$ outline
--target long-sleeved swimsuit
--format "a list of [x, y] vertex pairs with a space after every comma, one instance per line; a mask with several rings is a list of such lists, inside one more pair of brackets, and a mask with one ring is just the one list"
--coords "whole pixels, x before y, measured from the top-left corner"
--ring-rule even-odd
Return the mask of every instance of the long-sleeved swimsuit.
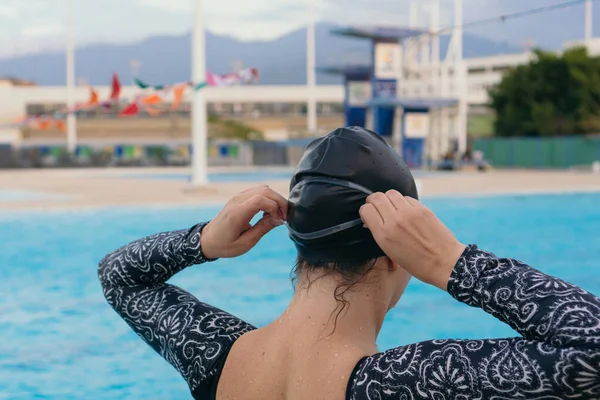
[[[448, 292], [455, 299], [470, 306], [478, 307], [509, 325], [522, 336], [512, 338], [472, 340], [434, 340], [398, 347], [363, 358], [357, 364], [348, 382], [346, 398], [350, 400], [425, 399], [437, 400], [472, 399], [498, 400], [507, 399], [600, 399], [600, 299], [579, 287], [545, 274], [519, 261], [502, 258], [470, 244], [456, 263], [448, 284]], [[184, 290], [166, 283], [172, 276], [187, 267], [209, 261], [202, 253], [200, 237], [204, 224], [198, 224], [189, 229], [162, 233], [140, 239], [107, 255], [99, 264], [99, 277], [108, 303], [143, 340], [178, 370], [187, 382], [194, 399], [214, 399], [219, 378], [229, 351], [239, 336], [257, 328], [232, 315], [200, 301]]]

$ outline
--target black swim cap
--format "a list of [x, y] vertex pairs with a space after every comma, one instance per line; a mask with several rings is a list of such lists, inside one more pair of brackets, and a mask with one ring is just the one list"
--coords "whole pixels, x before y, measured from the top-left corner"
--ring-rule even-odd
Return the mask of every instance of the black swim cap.
[[376, 243], [369, 230], [363, 227], [360, 221], [359, 210], [370, 192], [384, 192], [394, 189], [405, 195], [418, 199], [417, 189], [413, 176], [401, 157], [380, 135], [361, 127], [338, 128], [328, 134], [311, 142], [307, 147], [295, 171], [290, 183], [289, 205], [287, 222], [291, 238], [295, 244], [300, 258], [308, 262], [328, 262], [361, 261], [381, 257], [385, 254]]

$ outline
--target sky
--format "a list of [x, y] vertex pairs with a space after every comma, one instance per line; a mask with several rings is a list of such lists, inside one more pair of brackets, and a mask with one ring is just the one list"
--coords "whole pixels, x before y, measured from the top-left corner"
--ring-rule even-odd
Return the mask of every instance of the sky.
[[[211, 32], [235, 37], [244, 40], [268, 40], [302, 27], [307, 20], [309, 3], [314, 2], [317, 20], [345, 24], [367, 25], [372, 24], [405, 25], [409, 23], [409, 0], [202, 0], [206, 26]], [[74, 4], [74, 29], [77, 45], [81, 46], [92, 43], [125, 43], [137, 42], [154, 35], [180, 35], [190, 31], [193, 23], [193, 12], [195, 0], [72, 0]], [[0, 0], [0, 57], [7, 57], [46, 50], [56, 50], [64, 48], [66, 27], [66, 5], [69, 0]], [[464, 0], [464, 21], [467, 22], [565, 1], [560, 0]], [[443, 26], [451, 25], [453, 17], [453, 0], [440, 0]], [[434, 0], [412, 0], [420, 5], [416, 20], [422, 25], [428, 20], [428, 6]], [[487, 31], [481, 30], [481, 34], [485, 35]]]

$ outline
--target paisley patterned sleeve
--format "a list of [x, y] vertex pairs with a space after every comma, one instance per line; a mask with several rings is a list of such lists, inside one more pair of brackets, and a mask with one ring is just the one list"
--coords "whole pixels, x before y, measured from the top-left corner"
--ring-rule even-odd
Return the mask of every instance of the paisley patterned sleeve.
[[211, 377], [219, 377], [223, 359], [236, 339], [254, 328], [240, 319], [198, 300], [189, 293], [175, 286], [164, 283], [173, 275], [189, 266], [210, 261], [203, 256], [200, 246], [200, 235], [205, 224], [199, 224], [187, 230], [161, 233], [138, 240], [107, 255], [100, 263], [98, 272], [106, 300], [134, 331], [149, 345], [180, 372], [187, 382], [193, 394], [205, 392], [211, 384]]
[[578, 287], [540, 272], [516, 260], [499, 258], [472, 245], [467, 248], [455, 267], [449, 282], [448, 291], [456, 299], [471, 306], [478, 307], [514, 328], [522, 337], [502, 339], [476, 340], [436, 340], [395, 348], [361, 360], [349, 385], [349, 398], [354, 400], [415, 399], [449, 400], [484, 399], [500, 400], [517, 399], [600, 399], [600, 299]]

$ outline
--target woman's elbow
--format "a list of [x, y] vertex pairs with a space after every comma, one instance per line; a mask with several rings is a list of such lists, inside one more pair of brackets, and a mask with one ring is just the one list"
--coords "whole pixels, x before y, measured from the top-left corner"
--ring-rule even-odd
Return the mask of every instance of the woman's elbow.
[[109, 279], [110, 273], [112, 269], [112, 259], [109, 254], [102, 258], [102, 259], [98, 264], [97, 270], [98, 278], [103, 289], [107, 288], [107, 287], [111, 286], [111, 280]]

